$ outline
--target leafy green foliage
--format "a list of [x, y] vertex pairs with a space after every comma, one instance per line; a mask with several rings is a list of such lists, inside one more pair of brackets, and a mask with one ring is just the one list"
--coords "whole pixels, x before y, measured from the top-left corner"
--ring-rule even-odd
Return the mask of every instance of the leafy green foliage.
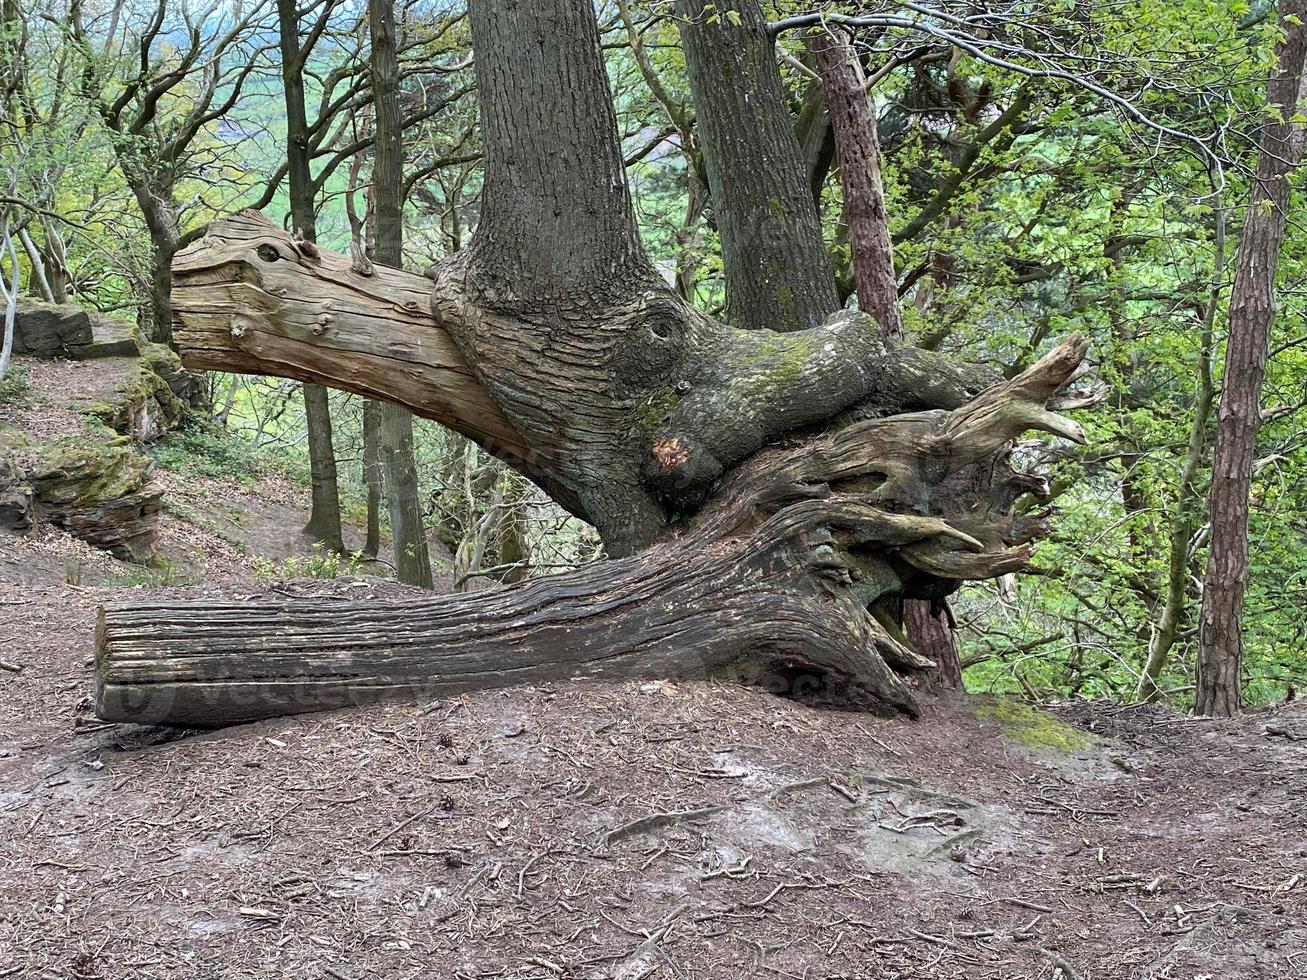
[[275, 453], [268, 449], [257, 447], [237, 433], [219, 426], [197, 422], [170, 434], [149, 448], [150, 455], [162, 469], [186, 475], [197, 475], [217, 480], [232, 481], [249, 486], [255, 484], [261, 475], [275, 473], [305, 480], [307, 461], [291, 455]]
[[29, 387], [26, 364], [11, 362], [3, 378], [0, 378], [0, 406], [6, 405], [20, 407], [26, 403]]
[[279, 561], [256, 557], [252, 560], [256, 579], [261, 582], [272, 582], [298, 578], [331, 579], [355, 574], [362, 560], [362, 555], [358, 553], [342, 556], [316, 545], [316, 554], [307, 557], [291, 556]]

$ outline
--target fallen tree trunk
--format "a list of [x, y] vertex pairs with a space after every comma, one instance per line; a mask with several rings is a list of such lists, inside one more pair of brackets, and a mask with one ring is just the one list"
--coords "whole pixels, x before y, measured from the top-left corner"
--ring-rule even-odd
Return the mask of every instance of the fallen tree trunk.
[[952, 581], [992, 577], [1028, 567], [1031, 539], [1044, 531], [1042, 515], [1020, 516], [1011, 507], [1018, 496], [1041, 489], [1039, 481], [1012, 471], [996, 471], [973, 492], [953, 494], [934, 515], [922, 512], [930, 488], [994, 457], [1012, 438], [1031, 428], [1079, 439], [1079, 427], [1049, 410], [1046, 403], [1073, 373], [1085, 350], [1084, 341], [1073, 337], [1016, 379], [993, 387], [959, 410], [926, 412], [855, 423], [835, 433], [760, 454], [737, 472], [686, 533], [632, 556], [492, 592], [387, 603], [326, 602], [129, 604], [104, 607], [97, 630], [96, 707], [101, 718], [206, 727], [416, 693], [435, 696], [492, 686], [570, 678], [695, 677], [719, 673], [785, 690], [813, 682], [914, 715], [912, 684], [899, 677], [934, 665], [898, 641], [877, 603], [912, 590], [912, 578]]
[[[208, 727], [398, 697], [436, 697], [489, 687], [573, 678], [700, 677], [728, 670], [735, 679], [761, 681], [781, 668], [761, 653], [781, 650], [790, 671], [870, 681], [896, 708], [915, 713], [913, 698], [884, 663], [857, 655], [871, 638], [849, 635], [850, 618], [831, 614], [815, 584], [792, 588], [811, 572], [812, 557], [784, 556], [752, 539], [737, 548], [693, 555], [684, 547], [655, 548], [637, 557], [593, 566], [470, 599], [461, 594], [416, 601], [139, 604], [103, 608], [98, 625], [96, 712], [103, 719]], [[765, 525], [762, 534], [794, 530]]]

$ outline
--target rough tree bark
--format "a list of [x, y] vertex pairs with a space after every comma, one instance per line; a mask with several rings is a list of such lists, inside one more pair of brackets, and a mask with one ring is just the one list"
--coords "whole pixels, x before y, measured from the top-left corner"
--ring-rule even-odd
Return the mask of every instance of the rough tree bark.
[[[374, 105], [373, 220], [375, 229], [373, 255], [375, 261], [393, 268], [403, 267], [403, 172], [402, 119], [399, 97], [400, 79], [394, 11], [391, 0], [369, 0], [368, 11], [371, 42], [370, 61]], [[416, 471], [412, 414], [401, 406], [386, 401], [381, 407], [380, 446], [386, 498], [388, 502], [397, 577], [401, 582], [429, 589], [433, 587], [425, 524]]]
[[712, 202], [712, 214], [721, 240], [727, 299], [726, 318], [737, 326], [787, 331], [813, 327], [839, 308], [840, 301], [822, 237], [805, 159], [795, 135], [775, 62], [774, 42], [757, 0], [677, 0], [676, 8]]
[[[846, 32], [838, 29], [816, 31], [808, 41], [818, 70], [834, 136], [843, 193], [843, 212], [849, 231], [852, 264], [859, 307], [879, 323], [888, 337], [903, 338], [903, 323], [881, 175], [881, 158], [875, 109], [860, 62]], [[906, 599], [902, 604], [903, 631], [913, 647], [939, 665], [929, 678], [935, 686], [953, 689], [961, 687], [961, 664], [945, 597], [930, 599]]]
[[1307, 0], [1284, 0], [1279, 7], [1282, 36], [1268, 82], [1268, 112], [1261, 128], [1258, 159], [1250, 203], [1238, 248], [1230, 302], [1224, 378], [1215, 439], [1210, 512], [1211, 533], [1200, 620], [1195, 713], [1231, 717], [1241, 708], [1242, 618], [1248, 571], [1248, 510], [1257, 435], [1260, 427], [1260, 398], [1275, 310], [1274, 287], [1282, 240], [1287, 226], [1292, 189], [1290, 177], [1302, 152], [1295, 138], [1297, 108], [1307, 50]]
[[834, 137], [844, 198], [843, 209], [848, 228], [859, 308], [876, 320], [888, 336], [901, 340], [903, 329], [881, 174], [881, 161], [875, 106], [867, 90], [864, 72], [847, 34], [839, 29], [816, 31], [808, 42], [815, 59]]
[[211, 725], [423, 688], [435, 691], [558, 676], [700, 675], [728, 667], [783, 686], [816, 674], [847, 693], [912, 713], [916, 700], [898, 672], [919, 672], [934, 664], [898, 643], [872, 611], [895, 597], [933, 597], [940, 584], [1024, 568], [1046, 520], [1014, 515], [1013, 503], [1024, 494], [1046, 492], [1042, 479], [1012, 471], [996, 451], [1029, 428], [1080, 441], [1080, 428], [1052, 410], [1085, 349], [1074, 337], [1014, 380], [993, 387], [983, 373], [890, 340], [865, 315], [846, 313], [801, 331], [742, 330], [714, 321], [684, 304], [662, 281], [639, 247], [592, 5], [584, 0], [477, 0], [469, 7], [486, 153], [481, 221], [471, 245], [433, 270], [430, 311], [414, 276], [377, 266], [369, 276], [350, 268], [349, 259], [297, 243], [253, 214], [227, 219], [178, 259], [174, 300], [184, 356], [196, 365], [304, 377], [406, 404], [463, 432], [526, 474], [598, 529], [615, 561], [486, 593], [376, 608], [243, 604], [106, 608], [97, 640], [98, 711], [104, 716]]
[[[286, 115], [288, 191], [292, 229], [309, 244], [316, 241], [316, 187], [311, 174], [303, 72], [306, 53], [301, 49], [299, 17], [295, 0], [277, 0], [280, 54]], [[310, 462], [311, 509], [304, 531], [334, 553], [344, 553], [338, 479], [328, 390], [312, 382], [303, 384], [302, 394]], [[166, 288], [171, 295], [171, 275], [169, 271]], [[156, 289], [160, 280], [156, 273]]]

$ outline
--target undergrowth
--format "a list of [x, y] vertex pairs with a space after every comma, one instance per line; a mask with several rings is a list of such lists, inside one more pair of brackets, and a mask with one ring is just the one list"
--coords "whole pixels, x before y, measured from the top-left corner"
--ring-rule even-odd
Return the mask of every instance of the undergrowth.
[[196, 475], [218, 480], [231, 480], [248, 486], [255, 484], [262, 475], [280, 474], [300, 486], [308, 485], [307, 463], [300, 460], [297, 454], [274, 452], [265, 448], [257, 448], [239, 434], [211, 422], [196, 422], [171, 433], [149, 448], [149, 452], [160, 468], [185, 475]]
[[164, 588], [194, 584], [193, 578], [181, 569], [164, 559], [157, 558], [152, 566], [134, 565], [118, 575], [106, 578], [101, 584], [106, 587], [117, 588]]
[[363, 558], [361, 551], [344, 556], [327, 550], [320, 545], [314, 545], [316, 554], [309, 556], [290, 556], [279, 561], [255, 556], [252, 563], [256, 580], [263, 583], [298, 578], [329, 579], [352, 575], [356, 572]]
[[27, 366], [23, 364], [11, 363], [3, 378], [0, 378], [0, 405], [20, 407], [25, 404], [30, 388], [27, 372]]

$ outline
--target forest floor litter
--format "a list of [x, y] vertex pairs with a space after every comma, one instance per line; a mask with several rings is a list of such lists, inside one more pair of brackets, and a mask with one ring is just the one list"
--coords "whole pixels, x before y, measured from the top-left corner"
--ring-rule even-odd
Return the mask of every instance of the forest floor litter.
[[920, 722], [821, 709], [718, 683], [562, 684], [481, 692], [443, 702], [376, 705], [202, 733], [96, 723], [87, 700], [96, 607], [103, 601], [255, 594], [404, 595], [402, 587], [359, 578], [263, 585], [239, 577], [206, 587], [122, 588], [67, 584], [49, 546], [8, 537], [0, 545], [0, 699], [0, 977], [103, 978], [367, 977], [530, 978], [1123, 978], [1305, 978], [1307, 970], [1307, 710], [1295, 703], [1230, 721], [1192, 720], [1166, 708], [1077, 703], [1040, 710], [983, 696], [930, 702]]

